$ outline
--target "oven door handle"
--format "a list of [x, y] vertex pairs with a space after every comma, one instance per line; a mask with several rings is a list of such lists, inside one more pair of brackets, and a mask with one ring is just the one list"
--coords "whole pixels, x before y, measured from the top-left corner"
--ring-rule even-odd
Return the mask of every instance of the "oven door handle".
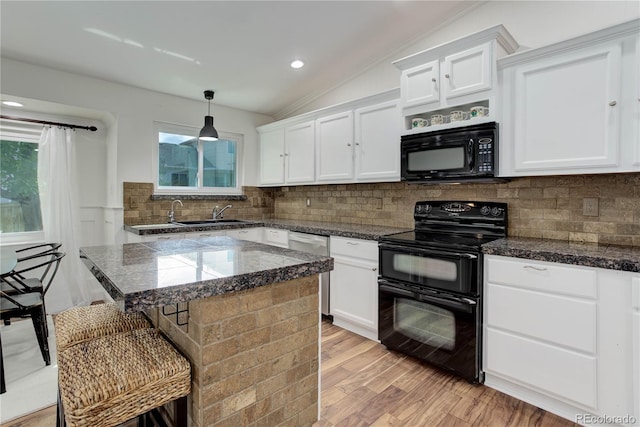
[[420, 301], [433, 303], [442, 306], [446, 306], [450, 308], [465, 312], [470, 313], [475, 305], [477, 305], [476, 301], [467, 298], [459, 297], [461, 298], [453, 297], [448, 298], [436, 297], [430, 296], [422, 294], [417, 294], [418, 298]]
[[387, 281], [383, 279], [378, 279], [379, 290], [385, 292], [425, 302], [429, 302], [438, 305], [447, 307], [468, 313], [472, 312], [473, 308], [478, 303], [474, 300], [469, 298], [450, 296], [432, 296], [424, 294], [420, 292], [414, 292], [393, 286], [392, 282]]
[[410, 298], [417, 299], [418, 295], [417, 293], [411, 291], [396, 287], [392, 285], [388, 282], [384, 280], [379, 280], [379, 290], [385, 292], [393, 294]]
[[396, 245], [384, 243], [380, 243], [379, 246], [380, 249], [386, 249], [395, 250], [406, 253], [412, 252], [416, 252], [422, 254], [428, 255], [432, 255], [436, 257], [454, 257], [468, 259], [476, 259], [479, 257], [474, 254], [454, 252], [441, 251], [437, 251], [428, 249], [411, 247], [410, 248], [403, 246]]

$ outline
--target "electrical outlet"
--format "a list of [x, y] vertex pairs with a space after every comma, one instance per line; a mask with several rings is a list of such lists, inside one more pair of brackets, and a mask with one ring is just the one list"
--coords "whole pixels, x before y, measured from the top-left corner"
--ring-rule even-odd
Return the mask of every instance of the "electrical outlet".
[[382, 209], [383, 205], [382, 198], [375, 198], [373, 203], [376, 209]]
[[586, 216], [599, 217], [599, 198], [583, 198], [583, 215]]
[[309, 207], [311, 206], [311, 200], [312, 199], [308, 198], [306, 200], [306, 206]]

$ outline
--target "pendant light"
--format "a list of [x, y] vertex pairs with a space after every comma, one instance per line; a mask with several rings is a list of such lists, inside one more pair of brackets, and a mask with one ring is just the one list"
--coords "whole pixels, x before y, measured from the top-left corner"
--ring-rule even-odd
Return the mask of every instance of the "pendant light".
[[201, 130], [199, 136], [199, 140], [210, 141], [214, 141], [218, 140], [218, 133], [214, 126], [214, 119], [210, 112], [210, 107], [211, 101], [214, 96], [214, 91], [210, 90], [205, 90], [204, 93], [205, 98], [209, 101], [208, 111], [208, 115], [204, 119], [204, 126]]

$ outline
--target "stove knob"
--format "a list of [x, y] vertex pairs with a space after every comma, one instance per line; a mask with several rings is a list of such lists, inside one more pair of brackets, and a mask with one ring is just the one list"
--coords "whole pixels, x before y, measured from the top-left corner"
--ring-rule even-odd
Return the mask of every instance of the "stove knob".
[[483, 206], [480, 211], [481, 211], [481, 214], [486, 216], [487, 215], [491, 212], [491, 208], [490, 208], [487, 206]]
[[495, 207], [494, 206], [491, 210], [491, 214], [494, 216], [496, 216], [500, 215], [501, 211], [499, 208]]
[[421, 205], [416, 205], [416, 209], [415, 207], [416, 213], [421, 213], [423, 210], [423, 206]]
[[432, 208], [432, 206], [427, 204], [427, 205], [424, 206], [424, 211], [427, 213], [431, 212]]

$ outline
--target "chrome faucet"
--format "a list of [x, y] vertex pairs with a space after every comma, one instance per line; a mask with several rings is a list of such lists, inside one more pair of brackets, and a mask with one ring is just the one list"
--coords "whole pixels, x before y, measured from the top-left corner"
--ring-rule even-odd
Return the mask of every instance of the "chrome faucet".
[[175, 213], [174, 211], [175, 207], [175, 203], [178, 202], [179, 203], [181, 207], [183, 207], [183, 203], [178, 199], [176, 199], [172, 201], [171, 205], [171, 209], [168, 213], [169, 223], [173, 223], [175, 218]]
[[223, 218], [223, 215], [222, 215], [225, 210], [232, 207], [230, 204], [224, 207], [225, 208], [220, 209], [219, 206], [215, 206], [212, 213], [212, 216], [214, 220]]

